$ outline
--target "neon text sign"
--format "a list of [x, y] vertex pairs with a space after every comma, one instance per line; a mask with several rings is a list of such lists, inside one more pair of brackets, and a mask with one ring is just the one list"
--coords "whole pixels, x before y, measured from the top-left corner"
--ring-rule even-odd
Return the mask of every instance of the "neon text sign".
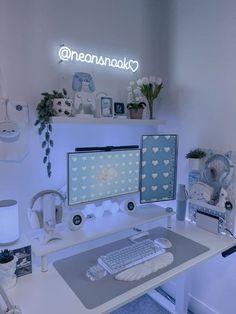
[[82, 62], [100, 65], [101, 66], [106, 66], [114, 68], [117, 68], [125, 70], [130, 70], [135, 73], [138, 69], [139, 65], [138, 61], [124, 57], [123, 59], [119, 59], [101, 56], [100, 56], [93, 54], [88, 53], [80, 52], [73, 50], [66, 46], [61, 46], [59, 49], [58, 54], [60, 61], [58, 62], [67, 61], [73, 61]]

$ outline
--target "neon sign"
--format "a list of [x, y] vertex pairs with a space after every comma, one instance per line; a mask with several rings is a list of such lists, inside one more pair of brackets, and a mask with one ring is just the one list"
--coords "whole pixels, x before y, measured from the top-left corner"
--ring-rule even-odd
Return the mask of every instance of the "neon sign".
[[58, 51], [58, 55], [60, 60], [59, 62], [68, 61], [73, 61], [82, 62], [100, 65], [101, 66], [106, 66], [114, 68], [117, 68], [125, 70], [132, 70], [130, 71], [135, 72], [138, 70], [139, 64], [137, 60], [129, 59], [126, 57], [122, 58], [124, 59], [119, 59], [102, 56], [100, 56], [93, 54], [81, 52], [79, 52], [68, 47], [64, 45], [60, 47]]

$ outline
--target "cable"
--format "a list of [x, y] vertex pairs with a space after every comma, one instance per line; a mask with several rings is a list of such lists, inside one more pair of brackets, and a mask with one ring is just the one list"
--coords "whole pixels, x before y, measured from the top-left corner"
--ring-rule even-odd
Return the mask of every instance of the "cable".
[[225, 231], [229, 232], [232, 237], [236, 239], [236, 237], [234, 235], [229, 229], [225, 228]]

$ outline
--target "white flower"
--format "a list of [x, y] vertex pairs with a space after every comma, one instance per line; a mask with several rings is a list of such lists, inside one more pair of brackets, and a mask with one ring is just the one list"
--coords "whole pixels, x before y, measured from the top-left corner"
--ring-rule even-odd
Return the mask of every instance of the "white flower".
[[149, 82], [152, 84], [153, 84], [157, 81], [156, 80], [155, 76], [150, 76], [149, 78]]
[[133, 82], [132, 80], [130, 83], [130, 86], [134, 86], [135, 84], [134, 80]]
[[135, 95], [139, 95], [140, 93], [140, 89], [139, 88], [135, 88], [137, 89], [133, 89], [135, 90], [133, 91]]
[[131, 92], [132, 91], [132, 87], [130, 86], [127, 88], [128, 92]]
[[144, 85], [148, 85], [149, 83], [149, 81], [147, 77], [143, 77], [142, 80], [142, 84]]
[[156, 80], [156, 84], [159, 85], [161, 85], [163, 81], [162, 78], [158, 77]]
[[143, 84], [142, 79], [138, 79], [137, 81], [137, 85], [140, 86], [144, 85]]
[[135, 98], [136, 102], [140, 102], [140, 97], [137, 97]]

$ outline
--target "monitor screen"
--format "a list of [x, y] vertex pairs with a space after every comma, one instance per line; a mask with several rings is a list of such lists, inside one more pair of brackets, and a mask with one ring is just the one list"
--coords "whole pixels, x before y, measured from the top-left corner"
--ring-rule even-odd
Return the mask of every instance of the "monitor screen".
[[125, 150], [97, 151], [89, 151], [68, 153], [68, 204], [70, 206], [82, 203], [89, 202], [135, 192], [139, 192], [140, 153], [140, 149], [129, 149]]
[[177, 140], [177, 135], [173, 134], [164, 134], [160, 135], [143, 135], [142, 140], [141, 168], [140, 201], [141, 204], [145, 203], [162, 201], [166, 201], [175, 199], [176, 192], [176, 188], [177, 156], [177, 149], [178, 145]]

